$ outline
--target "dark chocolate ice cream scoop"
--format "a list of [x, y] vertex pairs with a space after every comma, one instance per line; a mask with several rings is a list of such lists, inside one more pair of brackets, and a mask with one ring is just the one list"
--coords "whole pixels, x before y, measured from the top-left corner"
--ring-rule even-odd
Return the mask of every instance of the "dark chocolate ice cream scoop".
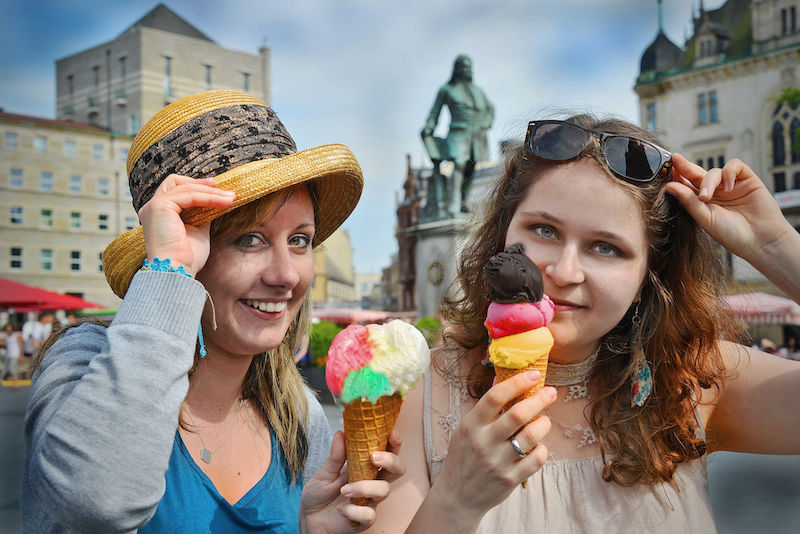
[[494, 302], [504, 304], [527, 302], [539, 302], [543, 295], [543, 289], [541, 273], [537, 267], [524, 252], [524, 246], [519, 242], [506, 247], [504, 251], [496, 254], [489, 259], [484, 269], [484, 274], [489, 289], [488, 298]]

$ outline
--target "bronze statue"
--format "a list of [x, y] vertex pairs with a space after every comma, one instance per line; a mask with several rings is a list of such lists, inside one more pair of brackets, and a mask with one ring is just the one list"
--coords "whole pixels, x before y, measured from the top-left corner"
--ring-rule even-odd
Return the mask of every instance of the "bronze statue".
[[[467, 201], [476, 162], [487, 160], [489, 156], [487, 133], [494, 119], [494, 107], [481, 89], [472, 83], [472, 61], [467, 55], [459, 55], [455, 61], [451, 78], [448, 82], [440, 88], [421, 134], [427, 151], [434, 165], [433, 179], [428, 188], [428, 198], [426, 206], [430, 210], [435, 206], [440, 214], [445, 210], [450, 218], [458, 217], [461, 212], [468, 212]], [[433, 133], [443, 106], [447, 106], [451, 115], [448, 136], [444, 139], [434, 137]], [[443, 161], [453, 161], [454, 169], [446, 181], [439, 171], [439, 164]]]

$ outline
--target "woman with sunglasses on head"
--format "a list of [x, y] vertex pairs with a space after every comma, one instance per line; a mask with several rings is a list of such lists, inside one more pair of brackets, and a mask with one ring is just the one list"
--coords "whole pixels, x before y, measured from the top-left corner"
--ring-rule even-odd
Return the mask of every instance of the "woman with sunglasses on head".
[[[665, 532], [715, 532], [704, 463], [708, 454], [716, 450], [800, 455], [800, 414], [793, 408], [800, 385], [800, 365], [733, 343], [739, 333], [715, 295], [725, 270], [711, 237], [753, 265], [793, 299], [800, 302], [800, 239], [760, 179], [739, 160], [730, 160], [724, 168], [707, 171], [659, 147], [651, 134], [627, 122], [580, 115], [565, 121], [532, 121], [525, 142], [509, 149], [506, 166], [458, 263], [458, 289], [442, 306], [448, 323], [424, 384], [408, 396], [398, 420], [407, 472], [390, 497], [379, 505], [375, 532]], [[541, 272], [544, 291], [556, 306], [550, 328], [554, 340], [543, 390], [505, 410], [504, 406], [541, 379], [532, 371], [495, 384], [493, 370], [484, 363], [489, 340], [484, 322], [489, 304], [482, 270], [491, 256], [518, 242]]]
[[[128, 167], [132, 195], [142, 226], [117, 237], [104, 252], [104, 272], [114, 292], [124, 299], [109, 327], [89, 323], [67, 330], [42, 349], [25, 418], [26, 455], [21, 502], [24, 530], [32, 532], [202, 532], [337, 533], [365, 527], [375, 519], [374, 505], [389, 493], [388, 481], [404, 471], [392, 452], [372, 456], [384, 479], [347, 484], [343, 435], [332, 436], [320, 403], [304, 383], [293, 361], [294, 351], [308, 331], [310, 315], [308, 292], [313, 275], [312, 249], [343, 223], [358, 201], [364, 181], [353, 154], [341, 144], [299, 150], [275, 113], [256, 97], [233, 91], [209, 91], [180, 99], [157, 114], [140, 130], [129, 152]], [[369, 506], [351, 505], [344, 495], [369, 499]], [[396, 434], [389, 443], [399, 446]]]

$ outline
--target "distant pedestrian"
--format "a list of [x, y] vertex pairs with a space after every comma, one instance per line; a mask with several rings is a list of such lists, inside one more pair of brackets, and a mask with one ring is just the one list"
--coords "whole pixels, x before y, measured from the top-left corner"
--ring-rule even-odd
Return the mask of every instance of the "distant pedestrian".
[[4, 328], [6, 353], [3, 372], [3, 379], [7, 374], [13, 382], [15, 389], [19, 384], [19, 364], [22, 353], [23, 340], [22, 335], [18, 328], [13, 323], [7, 323]]

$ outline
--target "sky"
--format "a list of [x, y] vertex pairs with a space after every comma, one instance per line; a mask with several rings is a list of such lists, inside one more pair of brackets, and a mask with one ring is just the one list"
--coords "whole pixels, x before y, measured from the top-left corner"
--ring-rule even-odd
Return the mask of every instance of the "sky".
[[[350, 233], [357, 273], [379, 273], [397, 249], [395, 208], [405, 179], [407, 154], [415, 167], [429, 165], [419, 135], [439, 87], [449, 79], [455, 57], [465, 53], [473, 59], [473, 77], [495, 106], [495, 121], [488, 138], [494, 158], [501, 139], [522, 138], [527, 121], [563, 110], [618, 116], [639, 123], [639, 111], [634, 86], [642, 54], [659, 32], [657, 0], [411, 0], [390, 2], [377, 0], [225, 0], [167, 0], [163, 3], [223, 47], [256, 54], [264, 42], [271, 50], [272, 105], [301, 149], [334, 142], [347, 144], [358, 158], [364, 172], [365, 187], [358, 207], [343, 226]], [[9, 112], [55, 119], [55, 60], [112, 40], [159, 3], [155, 0], [0, 0], [0, 107]], [[691, 18], [700, 0], [663, 0], [663, 32], [680, 47], [691, 32]], [[444, 112], [435, 133], [445, 136], [449, 120]], [[704, 0], [705, 9], [718, 8], [725, 0]]]

